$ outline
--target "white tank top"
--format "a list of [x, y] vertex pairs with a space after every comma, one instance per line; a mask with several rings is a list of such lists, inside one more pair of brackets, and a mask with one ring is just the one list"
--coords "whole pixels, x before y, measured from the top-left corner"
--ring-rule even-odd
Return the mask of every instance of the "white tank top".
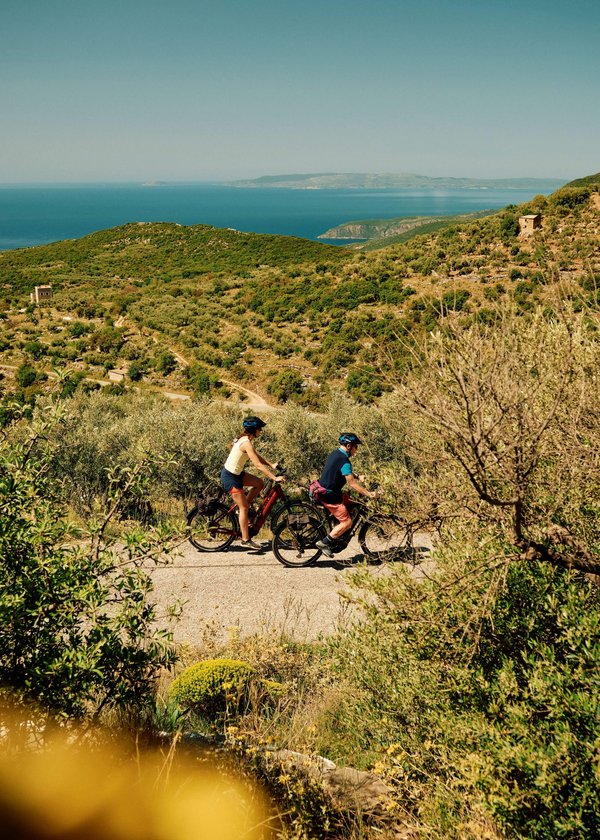
[[241, 444], [249, 440], [248, 436], [243, 436], [234, 442], [228, 457], [223, 468], [236, 475], [240, 475], [249, 456], [245, 452], [241, 450]]

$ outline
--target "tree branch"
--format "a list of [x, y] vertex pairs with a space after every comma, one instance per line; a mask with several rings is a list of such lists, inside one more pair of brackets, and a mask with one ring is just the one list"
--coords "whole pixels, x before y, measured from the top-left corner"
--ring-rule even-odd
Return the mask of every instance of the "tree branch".
[[[538, 542], [524, 537], [515, 543], [521, 551], [521, 559], [528, 561], [536, 561], [549, 562], [558, 567], [568, 569], [575, 569], [582, 572], [600, 575], [600, 557], [595, 555], [577, 538], [560, 525], [553, 525], [545, 531], [549, 544]], [[566, 551], [560, 551], [561, 546]]]

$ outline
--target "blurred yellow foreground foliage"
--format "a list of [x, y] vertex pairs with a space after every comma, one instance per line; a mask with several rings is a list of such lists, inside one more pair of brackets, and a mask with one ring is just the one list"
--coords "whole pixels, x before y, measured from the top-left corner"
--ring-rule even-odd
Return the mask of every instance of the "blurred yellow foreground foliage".
[[[0, 755], [0, 836], [12, 840], [183, 840], [267, 840], [274, 836], [272, 809], [260, 788], [229, 772], [188, 755], [166, 755], [158, 750], [139, 751], [133, 756], [113, 746], [70, 744], [64, 736], [55, 735], [40, 748], [32, 746], [16, 751], [3, 748]], [[0, 738], [5, 748], [7, 730], [3, 728]]]

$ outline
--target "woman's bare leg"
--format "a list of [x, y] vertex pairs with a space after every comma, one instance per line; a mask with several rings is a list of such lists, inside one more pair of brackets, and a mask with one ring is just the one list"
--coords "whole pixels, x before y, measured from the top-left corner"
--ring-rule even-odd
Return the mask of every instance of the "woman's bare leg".
[[245, 487], [249, 487], [251, 488], [247, 496], [248, 506], [251, 505], [254, 500], [262, 490], [264, 486], [264, 481], [261, 479], [251, 474], [245, 473], [243, 481]]
[[249, 538], [248, 509], [249, 505], [245, 492], [242, 490], [237, 490], [231, 494], [238, 508], [238, 515], [242, 539], [246, 542]]

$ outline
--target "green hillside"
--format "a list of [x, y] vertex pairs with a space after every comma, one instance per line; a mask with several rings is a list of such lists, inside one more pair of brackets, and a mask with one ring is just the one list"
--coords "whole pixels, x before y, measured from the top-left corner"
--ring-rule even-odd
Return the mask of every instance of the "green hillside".
[[[57, 365], [72, 365], [82, 375], [101, 378], [109, 367], [133, 367], [137, 382], [174, 390], [208, 390], [221, 380], [245, 383], [272, 401], [290, 398], [314, 406], [321, 404], [332, 386], [342, 386], [362, 401], [377, 398], [387, 385], [374, 368], [392, 349], [400, 367], [408, 352], [407, 343], [436, 326], [442, 311], [457, 311], [466, 319], [489, 319], [498, 300], [512, 297], [524, 313], [547, 300], [557, 289], [575, 302], [593, 297], [599, 270], [597, 197], [590, 186], [562, 188], [548, 198], [540, 195], [521, 207], [511, 207], [484, 218], [441, 227], [434, 221], [416, 237], [365, 254], [290, 237], [265, 236], [203, 226], [185, 227], [173, 224], [134, 224], [96, 233], [78, 240], [0, 254], [1, 307], [4, 311], [3, 360], [6, 365], [34, 364], [42, 373]], [[19, 313], [27, 304], [32, 286], [51, 282], [55, 296], [50, 307]], [[540, 212], [543, 226], [532, 237], [519, 236], [518, 215]]]
[[[31, 284], [46, 282], [50, 276], [57, 288], [83, 283], [119, 289], [119, 278], [132, 278], [135, 282], [160, 281], [166, 282], [217, 273], [236, 274], [240, 276], [264, 264], [281, 268], [306, 261], [314, 262], [322, 259], [336, 261], [341, 257], [339, 250], [299, 238], [245, 233], [231, 229], [219, 229], [206, 225], [187, 226], [171, 223], [134, 223], [91, 234], [77, 240], [69, 240], [32, 248], [0, 252], [1, 277], [10, 279], [10, 291], [28, 291]], [[94, 278], [102, 278], [101, 284]]]
[[596, 174], [577, 179], [570, 182], [565, 186], [568, 188], [591, 187], [600, 188], [600, 173], [596, 173]]
[[430, 216], [398, 217], [386, 219], [374, 219], [350, 221], [329, 229], [319, 236], [319, 240], [368, 240], [369, 244], [365, 246], [353, 246], [358, 249], [372, 248], [373, 242], [377, 242], [377, 247], [384, 247], [385, 245], [405, 241], [422, 232], [429, 232], [445, 226], [454, 225], [495, 214], [495, 210], [484, 210], [471, 213], [448, 216]]

